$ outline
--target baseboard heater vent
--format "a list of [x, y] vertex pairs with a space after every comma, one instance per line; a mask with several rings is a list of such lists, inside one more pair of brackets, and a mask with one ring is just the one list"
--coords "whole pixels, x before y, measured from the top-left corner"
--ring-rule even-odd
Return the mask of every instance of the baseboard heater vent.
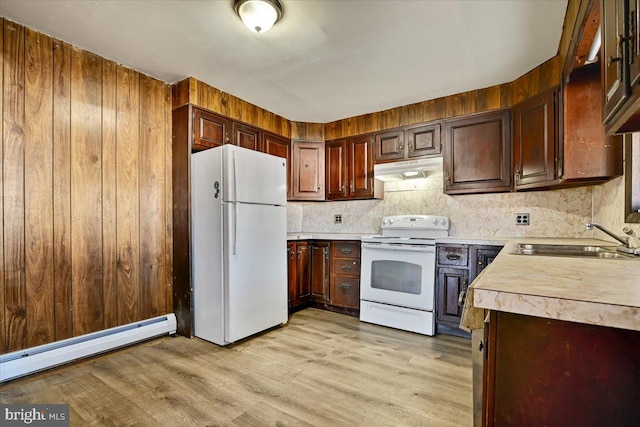
[[176, 316], [171, 313], [162, 316], [68, 339], [27, 349], [17, 351], [0, 356], [0, 383], [87, 357], [129, 345], [151, 338], [163, 335], [176, 333]]

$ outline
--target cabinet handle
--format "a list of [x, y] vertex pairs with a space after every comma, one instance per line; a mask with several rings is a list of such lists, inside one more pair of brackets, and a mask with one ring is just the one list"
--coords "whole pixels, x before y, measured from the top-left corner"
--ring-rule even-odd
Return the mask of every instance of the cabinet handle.
[[515, 180], [518, 181], [520, 180], [520, 171], [518, 166], [515, 171]]
[[483, 264], [483, 262], [482, 261], [478, 261], [477, 264], [478, 266], [482, 266]]
[[291, 248], [289, 251], [290, 259], [293, 260], [294, 258], [294, 252]]
[[326, 260], [330, 259], [329, 258], [329, 253], [328, 248], [323, 248], [324, 255]]
[[345, 183], [343, 182], [340, 188], [340, 192], [344, 193], [345, 189]]
[[482, 341], [479, 342], [478, 350], [481, 352], [483, 351], [484, 347], [484, 342]]
[[608, 66], [610, 67], [614, 64], [613, 63], [619, 62], [623, 59], [620, 57], [614, 57], [610, 56], [607, 61]]
[[412, 150], [413, 148], [413, 144], [410, 143], [409, 145], [409, 149]]
[[302, 250], [300, 249], [298, 249], [297, 254], [297, 259], [300, 259], [301, 258], [301, 254]]
[[352, 253], [352, 250], [349, 248], [342, 248], [341, 250], [343, 254], [344, 254], [348, 255]]
[[458, 306], [462, 307], [464, 304], [466, 294], [466, 290], [464, 290], [460, 292], [458, 299]]
[[449, 260], [460, 260], [461, 258], [461, 256], [457, 254], [447, 254], [446, 257]]
[[229, 139], [228, 132], [225, 132], [225, 143], [229, 143], [230, 140]]
[[446, 183], [449, 185], [451, 185], [451, 178], [448, 172], [446, 175]]
[[403, 149], [403, 145], [400, 145], [399, 147], [399, 151], [402, 151]]
[[353, 194], [354, 190], [354, 185], [352, 180], [350, 183], [350, 190]]
[[351, 266], [347, 265], [343, 265], [342, 268], [343, 271], [351, 271]]
[[351, 288], [351, 284], [346, 283], [342, 283], [344, 284], [341, 284], [342, 289], [347, 290], [349, 290]]

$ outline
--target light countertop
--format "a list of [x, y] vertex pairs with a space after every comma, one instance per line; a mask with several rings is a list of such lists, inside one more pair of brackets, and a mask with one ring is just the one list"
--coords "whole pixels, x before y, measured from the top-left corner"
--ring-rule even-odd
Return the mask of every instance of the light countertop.
[[533, 316], [627, 329], [640, 330], [640, 260], [622, 260], [518, 255], [510, 253], [517, 243], [577, 244], [584, 245], [616, 246], [612, 243], [594, 239], [511, 238], [490, 266], [486, 268], [473, 284], [474, 290], [473, 307]]

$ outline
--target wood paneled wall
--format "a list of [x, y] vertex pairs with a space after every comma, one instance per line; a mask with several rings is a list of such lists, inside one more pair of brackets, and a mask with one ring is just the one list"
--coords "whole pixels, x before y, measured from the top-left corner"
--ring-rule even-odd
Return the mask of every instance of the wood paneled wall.
[[525, 99], [533, 96], [560, 84], [561, 78], [561, 61], [558, 55], [512, 82], [417, 103], [382, 111], [343, 119], [325, 124], [324, 132], [326, 140], [330, 140], [414, 124], [492, 110], [511, 107]]
[[291, 132], [291, 139], [294, 140], [321, 142], [325, 142], [325, 125], [321, 123], [295, 122], [290, 122]]
[[0, 19], [0, 113], [2, 117], [0, 152], [2, 198], [0, 204], [3, 226], [0, 232], [0, 353], [31, 347], [163, 314], [172, 311], [172, 222], [171, 199], [171, 88], [166, 84], [12, 22]]
[[291, 139], [290, 121], [275, 114], [197, 80], [193, 76], [173, 85], [173, 110], [189, 103], [231, 118], [237, 121], [243, 122]]

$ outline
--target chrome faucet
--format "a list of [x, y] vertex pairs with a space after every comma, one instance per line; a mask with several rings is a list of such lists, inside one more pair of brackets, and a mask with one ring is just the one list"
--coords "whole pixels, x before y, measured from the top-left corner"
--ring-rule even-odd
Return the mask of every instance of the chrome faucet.
[[631, 228], [627, 227], [624, 228], [623, 231], [627, 236], [620, 236], [612, 232], [601, 225], [596, 223], [591, 222], [586, 224], [586, 229], [591, 230], [595, 227], [623, 244], [617, 248], [620, 251], [630, 253], [640, 254], [640, 241]]

